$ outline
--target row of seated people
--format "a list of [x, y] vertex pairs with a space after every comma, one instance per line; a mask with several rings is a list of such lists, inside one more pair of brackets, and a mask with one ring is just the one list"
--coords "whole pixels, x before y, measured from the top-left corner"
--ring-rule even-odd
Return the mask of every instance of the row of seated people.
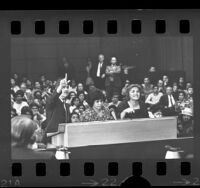
[[[178, 136], [193, 136], [193, 90], [191, 85], [182, 88], [178, 88], [177, 85], [162, 87], [150, 85], [148, 78], [144, 78], [144, 83], [140, 85], [138, 84], [132, 84], [127, 80], [121, 91], [121, 95], [118, 93], [114, 93], [111, 101], [107, 101], [106, 94], [92, 84], [87, 91], [84, 88], [83, 84], [79, 83], [78, 85], [67, 85], [65, 79], [54, 82], [54, 88], [52, 87], [42, 88], [40, 82], [36, 82], [36, 87], [30, 88], [23, 81], [20, 86], [12, 85], [11, 92], [11, 114], [12, 122], [11, 126], [18, 126], [11, 129], [14, 145], [18, 142], [15, 136], [18, 136], [23, 133], [22, 129], [28, 128], [23, 123], [28, 121], [31, 125], [34, 124], [34, 130], [32, 130], [36, 143], [46, 142], [45, 137], [47, 132], [57, 132], [58, 124], [63, 122], [72, 123], [77, 122], [98, 121], [139, 118], [157, 118], [163, 116], [173, 115], [178, 116]], [[147, 94], [145, 88], [147, 85], [152, 90]], [[33, 143], [32, 138], [27, 145]], [[16, 122], [16, 118], [23, 119]]]
[[[93, 121], [112, 119], [120, 119], [133, 118], [148, 117], [152, 118], [164, 116], [178, 115], [182, 120], [182, 116], [188, 115], [192, 121], [193, 111], [193, 89], [189, 82], [185, 87], [179, 88], [177, 84], [174, 83], [172, 87], [160, 85], [162, 80], [158, 80], [158, 85], [151, 85], [149, 78], [144, 78], [144, 83], [140, 85], [136, 84], [134, 86], [127, 80], [121, 91], [121, 97], [119, 93], [114, 93], [111, 101], [106, 101], [106, 92], [100, 92], [100, 90], [91, 84], [86, 92], [82, 83], [77, 84], [73, 81], [71, 85], [66, 87], [66, 93], [63, 95], [61, 90], [65, 90], [61, 85], [63, 80], [54, 83], [54, 89], [48, 85], [42, 89], [40, 82], [36, 82], [34, 88], [27, 87], [28, 83], [22, 82], [20, 87], [12, 83], [16, 80], [11, 79], [12, 84], [11, 95], [11, 116], [29, 113], [31, 117], [38, 122], [39, 126], [43, 128], [46, 131], [56, 131], [57, 128], [55, 124], [66, 122]], [[64, 97], [65, 107], [67, 112], [69, 112], [59, 116], [59, 112], [54, 113], [54, 106], [52, 110], [52, 100], [60, 98], [61, 102], [62, 94]], [[98, 112], [95, 106], [99, 107], [101, 109], [105, 109], [100, 113], [96, 113]], [[62, 88], [57, 95], [57, 91], [58, 87]], [[181, 124], [179, 127], [181, 136]], [[45, 79], [42, 79], [44, 85]], [[184, 121], [181, 120], [179, 124]], [[99, 103], [97, 105], [95, 101]], [[99, 100], [94, 100], [96, 98]]]

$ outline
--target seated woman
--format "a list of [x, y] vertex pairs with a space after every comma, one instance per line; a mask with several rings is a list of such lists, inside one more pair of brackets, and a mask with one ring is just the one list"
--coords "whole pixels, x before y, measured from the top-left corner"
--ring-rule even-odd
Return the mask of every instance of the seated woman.
[[98, 90], [92, 94], [92, 95], [89, 100], [90, 108], [86, 109], [80, 117], [80, 121], [84, 122], [97, 121], [113, 120], [114, 119], [111, 115], [109, 109], [104, 106], [103, 103], [103, 102], [105, 98], [102, 92]]
[[149, 118], [147, 110], [145, 103], [141, 101], [140, 96], [141, 98], [141, 89], [140, 85], [136, 84], [132, 84], [127, 88], [127, 92], [126, 95], [127, 99], [121, 102], [117, 108], [118, 116], [118, 118], [123, 119], [143, 118]]
[[81, 91], [77, 92], [77, 97], [79, 98], [80, 102], [80, 104], [83, 104], [87, 109], [89, 106], [89, 105], [86, 100], [86, 96], [84, 92], [85, 91]]
[[183, 111], [186, 106], [187, 102], [185, 98], [185, 94], [184, 91], [180, 91], [178, 95], [178, 100], [176, 101], [175, 108], [176, 112], [181, 113], [182, 109]]
[[68, 96], [66, 100], [66, 104], [67, 102], [70, 106], [71, 104], [71, 102], [74, 97], [76, 97], [76, 93], [74, 91], [70, 91]]
[[37, 123], [30, 119], [30, 118], [23, 115], [19, 115], [21, 116], [17, 116], [11, 119], [11, 144], [12, 148], [11, 151], [12, 155], [12, 159], [55, 159], [55, 153], [53, 152], [46, 152], [48, 151], [43, 152], [33, 151], [35, 150], [31, 149], [33, 144], [35, 143], [36, 139], [35, 131], [37, 130]]
[[69, 109], [70, 111], [71, 114], [76, 107], [77, 109], [80, 103], [80, 101], [78, 97], [74, 97], [71, 102], [71, 105]]

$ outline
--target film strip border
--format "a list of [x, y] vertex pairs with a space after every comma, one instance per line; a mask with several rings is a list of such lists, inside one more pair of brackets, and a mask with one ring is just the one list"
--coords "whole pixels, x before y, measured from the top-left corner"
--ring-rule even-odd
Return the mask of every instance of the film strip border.
[[[111, 162], [107, 163], [107, 175], [110, 176], [118, 176], [119, 172], [119, 164], [116, 162]], [[94, 176], [95, 172], [95, 163], [91, 162], [87, 162], [83, 163], [83, 170], [84, 176]], [[35, 173], [36, 176], [46, 176], [46, 163], [42, 162], [38, 162], [40, 163], [35, 163]], [[70, 176], [70, 172], [71, 166], [69, 162], [63, 162], [59, 163], [60, 172], [60, 176]], [[156, 165], [156, 174], [159, 176], [166, 176], [167, 174], [167, 166], [166, 162], [157, 162]], [[185, 176], [190, 175], [191, 173], [191, 163], [189, 162], [180, 162], [180, 175]], [[23, 167], [22, 163], [12, 163], [12, 169], [11, 167], [12, 172], [12, 176], [23, 176]], [[142, 162], [133, 162], [132, 165], [132, 174], [134, 175], [138, 175], [138, 176], [142, 175]]]
[[[60, 20], [57, 24], [57, 32], [62, 35], [66, 35], [70, 33], [70, 21], [68, 20]], [[14, 20], [10, 22], [10, 31], [12, 35], [20, 35], [23, 29], [22, 22], [18, 20]], [[93, 20], [83, 20], [82, 23], [82, 33], [88, 35], [93, 34], [94, 32], [94, 24], [95, 24]], [[141, 34], [142, 32], [142, 20], [137, 19], [133, 19], [130, 23], [130, 32], [133, 34]], [[44, 20], [36, 20], [38, 21], [34, 21], [34, 33], [37, 35], [44, 35], [46, 31], [45, 22]], [[107, 34], [117, 34], [118, 32], [118, 21], [116, 20], [109, 20], [105, 23], [106, 25], [107, 31], [106, 29]], [[182, 34], [186, 34], [190, 33], [190, 20], [184, 19], [180, 20], [179, 21], [179, 33]], [[159, 34], [163, 34], [166, 33], [166, 20], [155, 20], [155, 33]]]

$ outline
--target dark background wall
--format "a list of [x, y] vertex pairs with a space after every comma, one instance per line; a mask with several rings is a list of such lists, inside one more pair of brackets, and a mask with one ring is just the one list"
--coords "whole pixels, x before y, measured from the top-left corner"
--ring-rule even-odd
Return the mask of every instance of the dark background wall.
[[37, 79], [41, 74], [45, 74], [50, 79], [55, 79], [58, 66], [62, 61], [62, 57], [66, 57], [69, 62], [72, 63], [77, 71], [76, 73], [78, 80], [82, 81], [86, 79], [86, 74], [85, 67], [89, 57], [93, 63], [97, 63], [98, 54], [102, 52], [105, 56], [105, 61], [109, 63], [111, 56], [116, 56], [119, 62], [124, 64], [137, 66], [136, 67], [133, 74], [144, 75], [150, 66], [156, 66], [158, 70], [165, 71], [183, 71], [186, 75], [186, 79], [192, 81], [193, 73], [193, 41], [192, 37], [74, 37], [34, 37], [12, 38], [11, 43], [11, 68], [13, 72], [24, 74], [33, 79]]

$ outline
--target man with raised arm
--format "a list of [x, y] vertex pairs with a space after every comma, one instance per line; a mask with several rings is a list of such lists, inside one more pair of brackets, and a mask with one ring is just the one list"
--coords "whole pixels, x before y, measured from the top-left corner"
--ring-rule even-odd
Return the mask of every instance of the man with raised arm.
[[70, 122], [70, 115], [69, 108], [69, 104], [66, 103], [66, 99], [69, 93], [68, 87], [68, 83], [67, 78], [61, 79], [63, 80], [58, 81], [58, 85], [55, 91], [51, 97], [47, 100], [47, 122], [46, 133], [55, 132], [59, 131], [58, 130], [58, 125], [61, 123], [66, 123]]

